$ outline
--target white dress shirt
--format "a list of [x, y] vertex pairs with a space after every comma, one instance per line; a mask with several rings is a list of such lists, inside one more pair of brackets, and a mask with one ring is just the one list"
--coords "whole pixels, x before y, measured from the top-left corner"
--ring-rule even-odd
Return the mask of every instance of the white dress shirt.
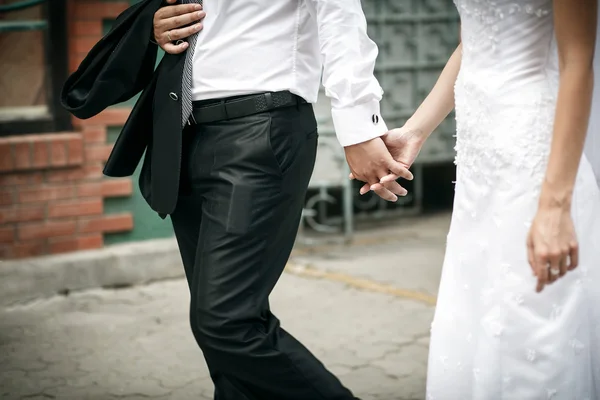
[[269, 91], [288, 90], [311, 103], [316, 103], [321, 79], [332, 105], [332, 118], [338, 139], [342, 146], [348, 146], [378, 137], [388, 131], [380, 112], [380, 102], [383, 91], [373, 73], [378, 50], [376, 45], [366, 34], [366, 20], [359, 0], [204, 0], [203, 5], [206, 15], [203, 28], [198, 37], [194, 55], [192, 93], [194, 101]]

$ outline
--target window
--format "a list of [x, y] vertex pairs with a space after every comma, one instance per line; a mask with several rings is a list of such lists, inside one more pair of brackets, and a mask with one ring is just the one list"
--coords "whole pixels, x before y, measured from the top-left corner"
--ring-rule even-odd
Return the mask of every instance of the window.
[[0, 135], [6, 135], [63, 131], [72, 129], [70, 115], [60, 105], [60, 91], [68, 73], [68, 57], [66, 0], [0, 0], [0, 61], [2, 68], [0, 81]]

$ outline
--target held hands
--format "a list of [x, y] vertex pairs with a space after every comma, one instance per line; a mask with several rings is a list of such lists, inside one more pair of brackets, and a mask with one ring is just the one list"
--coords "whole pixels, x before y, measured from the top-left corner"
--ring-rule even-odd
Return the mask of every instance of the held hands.
[[563, 204], [552, 202], [547, 203], [542, 200], [529, 232], [527, 240], [528, 260], [534, 275], [538, 279], [536, 291], [541, 292], [545, 286], [551, 284], [570, 271], [575, 269], [578, 265], [579, 254], [578, 249], [578, 244], [571, 215], [570, 202]]
[[[402, 127], [390, 131], [381, 137], [384, 145], [392, 159], [402, 166], [403, 171], [407, 171], [411, 167], [418, 155], [426, 139], [426, 135], [422, 131], [410, 129], [406, 127]], [[398, 196], [405, 196], [407, 192], [396, 180], [401, 177], [410, 180], [414, 179], [411, 173], [409, 177], [396, 173], [390, 168], [388, 172], [377, 179], [370, 180], [361, 178], [355, 174], [351, 166], [352, 173], [350, 175], [350, 179], [358, 179], [367, 183], [361, 188], [360, 193], [364, 194], [371, 190], [384, 199], [390, 201], [396, 201]]]
[[[406, 166], [394, 159], [387, 148], [382, 138], [376, 138], [369, 141], [346, 147], [345, 146], [346, 159], [352, 173], [351, 178], [355, 178], [365, 182], [373, 184], [377, 183], [384, 177], [392, 173], [408, 180], [412, 180], [413, 176]], [[397, 187], [383, 188], [377, 191], [378, 195], [388, 201], [397, 201], [396, 195], [404, 195], [405, 190], [398, 185], [399, 189]]]
[[189, 46], [187, 42], [182, 40], [201, 30], [203, 26], [200, 21], [206, 16], [200, 4], [187, 4], [173, 5], [178, 0], [166, 0], [167, 6], [162, 7], [154, 14], [154, 38], [159, 46], [166, 52], [170, 54], [179, 54], [186, 50]]

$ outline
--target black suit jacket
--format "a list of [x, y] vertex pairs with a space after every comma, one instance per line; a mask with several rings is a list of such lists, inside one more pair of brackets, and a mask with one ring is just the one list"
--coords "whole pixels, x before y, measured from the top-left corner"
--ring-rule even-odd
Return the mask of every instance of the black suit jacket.
[[104, 167], [104, 174], [113, 177], [131, 176], [145, 153], [139, 184], [142, 194], [150, 206], [164, 218], [174, 210], [178, 198], [182, 140], [181, 107], [182, 77], [185, 60], [185, 53], [177, 55], [166, 54], [155, 71], [158, 46], [150, 41], [154, 13], [162, 6], [162, 0], [143, 0], [120, 14], [111, 29], [91, 50], [75, 72], [66, 81], [61, 94], [61, 101], [64, 107], [76, 117], [86, 119], [96, 115], [108, 107], [127, 100], [142, 92], [122, 130]]

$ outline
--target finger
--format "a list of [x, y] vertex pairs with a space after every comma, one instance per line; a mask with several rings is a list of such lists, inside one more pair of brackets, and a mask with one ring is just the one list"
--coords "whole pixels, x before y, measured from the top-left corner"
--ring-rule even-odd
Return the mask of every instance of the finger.
[[169, 42], [162, 44], [161, 47], [166, 53], [173, 54], [179, 54], [185, 51], [189, 46], [188, 42], [182, 41], [181, 43], [177, 44], [176, 44]]
[[383, 188], [373, 191], [381, 198], [387, 201], [394, 202], [398, 200], [397, 196], [386, 188]]
[[570, 246], [568, 271], [569, 270], [573, 270], [578, 267], [579, 259], [579, 247], [577, 242], [573, 242]]
[[548, 273], [549, 275], [548, 267], [549, 259], [546, 254], [542, 250], [536, 249], [535, 260], [536, 275], [538, 279], [537, 290], [540, 293], [548, 282]]
[[[156, 12], [155, 17], [160, 20], [191, 13], [200, 11], [203, 7], [199, 4], [181, 4], [179, 5], [170, 5], [166, 7], [162, 7]], [[168, 0], [168, 4], [173, 4], [175, 1]]]
[[362, 196], [370, 191], [370, 185], [368, 184], [364, 184], [366, 185], [362, 186], [359, 192]]
[[[387, 162], [386, 168], [394, 174], [402, 178], [409, 180], [413, 180], [414, 178], [413, 174], [402, 164], [392, 159], [391, 154]], [[386, 174], [386, 176], [390, 174]]]
[[404, 188], [397, 182], [393, 181], [382, 185], [381, 183], [377, 183], [373, 185], [371, 185], [370, 190], [376, 191], [377, 190], [382, 190], [380, 189], [385, 188], [387, 189], [393, 193], [398, 196], [406, 196], [409, 192]]
[[350, 180], [354, 180], [356, 179], [353, 173], [351, 173], [349, 174], [349, 178]]
[[188, 27], [168, 30], [163, 33], [161, 38], [163, 42], [167, 43], [171, 41], [176, 42], [177, 40], [181, 40], [186, 38], [200, 31], [203, 27], [203, 23], [199, 23]]
[[362, 181], [369, 184], [369, 186], [379, 182], [380, 178], [381, 175], [382, 177], [385, 173], [381, 171], [377, 172], [378, 171], [372, 171], [364, 177], [366, 178], [366, 179]]
[[565, 250], [562, 254], [559, 263], [559, 268], [560, 272], [558, 277], [557, 278], [557, 279], [564, 276], [568, 271], [568, 254], [569, 254], [568, 250]]
[[548, 280], [547, 278], [547, 283], [550, 284], [554, 283], [558, 278], [560, 274], [561, 257], [560, 253], [555, 253], [551, 255], [548, 265], [547, 272]]
[[[207, 14], [203, 11], [195, 12], [169, 18], [162, 20], [159, 25], [159, 28], [165, 31], [172, 31], [180, 29], [192, 28], [199, 24], [194, 24], [201, 21]], [[198, 30], [191, 31], [190, 30], [182, 32], [188, 35], [182, 37], [186, 37], [190, 34], [195, 32]]]
[[397, 175], [393, 174], [389, 174], [381, 178], [380, 183], [384, 184], [388, 182], [396, 181], [399, 177]]
[[535, 259], [534, 254], [534, 249], [533, 242], [531, 234], [529, 234], [527, 238], [527, 250], [528, 262], [532, 270], [532, 274], [536, 277]]

